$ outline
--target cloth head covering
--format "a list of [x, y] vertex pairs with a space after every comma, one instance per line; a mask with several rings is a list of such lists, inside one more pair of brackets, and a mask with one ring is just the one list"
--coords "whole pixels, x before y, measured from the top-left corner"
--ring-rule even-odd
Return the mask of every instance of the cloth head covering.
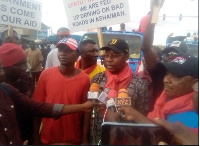
[[27, 58], [27, 56], [23, 49], [18, 45], [13, 43], [7, 43], [3, 44], [0, 48], [0, 60], [2, 64], [3, 67], [8, 67], [12, 66], [16, 64], [22, 60], [26, 58]]

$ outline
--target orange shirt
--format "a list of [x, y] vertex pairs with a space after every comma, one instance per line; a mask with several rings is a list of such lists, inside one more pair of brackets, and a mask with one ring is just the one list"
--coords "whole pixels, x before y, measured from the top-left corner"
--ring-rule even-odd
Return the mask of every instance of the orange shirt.
[[[39, 79], [36, 89], [35, 88], [34, 98], [36, 101], [49, 103], [72, 104], [79, 104], [84, 102], [87, 101], [87, 93], [89, 88], [90, 80], [87, 74], [80, 72], [77, 76], [70, 78], [66, 78], [59, 72], [58, 67], [53, 67], [43, 71]], [[55, 120], [51, 118], [43, 118], [42, 122], [43, 126], [41, 132], [41, 139], [44, 144], [60, 143], [63, 142], [79, 145], [81, 144], [82, 132], [83, 124], [82, 126], [83, 113], [76, 113], [74, 114], [66, 115], [57, 120]]]

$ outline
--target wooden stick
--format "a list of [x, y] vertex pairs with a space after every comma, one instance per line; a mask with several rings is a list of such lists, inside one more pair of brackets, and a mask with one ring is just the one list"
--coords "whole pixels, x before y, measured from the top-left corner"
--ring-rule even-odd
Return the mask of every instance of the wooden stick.
[[151, 22], [152, 23], [157, 23], [158, 19], [161, 6], [161, 4], [162, 0], [158, 0], [158, 5], [156, 5], [154, 4], [152, 17]]
[[8, 36], [9, 36], [13, 37], [13, 27], [10, 25], [9, 24], [8, 31]]
[[104, 46], [104, 41], [102, 32], [102, 28], [97, 28], [98, 34], [99, 44], [100, 48]]

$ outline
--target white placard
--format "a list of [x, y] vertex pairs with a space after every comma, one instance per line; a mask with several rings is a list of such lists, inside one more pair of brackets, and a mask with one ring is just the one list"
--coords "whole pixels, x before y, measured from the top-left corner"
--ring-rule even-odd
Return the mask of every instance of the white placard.
[[129, 6], [128, 0], [63, 0], [65, 8], [67, 18], [68, 22], [68, 26], [71, 32], [83, 31], [85, 30], [112, 25], [121, 23], [128, 22], [130, 21]]
[[151, 22], [152, 23], [157, 23], [158, 22], [159, 14], [161, 6], [161, 2], [163, 2], [161, 0], [157, 0], [157, 5], [154, 4], [152, 17]]
[[42, 7], [41, 3], [33, 0], [0, 0], [0, 24], [4, 24], [13, 26], [31, 29], [41, 30], [41, 17]]

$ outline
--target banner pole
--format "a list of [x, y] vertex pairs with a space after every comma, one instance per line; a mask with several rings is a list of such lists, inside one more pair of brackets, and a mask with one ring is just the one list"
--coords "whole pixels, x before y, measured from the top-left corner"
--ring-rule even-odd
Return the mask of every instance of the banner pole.
[[100, 48], [104, 46], [104, 41], [102, 32], [102, 28], [97, 28], [98, 36], [99, 44]]
[[160, 10], [164, 3], [164, 0], [157, 0], [157, 3], [156, 4], [154, 3], [153, 11], [152, 16], [151, 23], [155, 23], [155, 25], [158, 21], [159, 15]]
[[8, 27], [8, 36], [14, 37], [13, 36], [13, 28], [10, 24]]

